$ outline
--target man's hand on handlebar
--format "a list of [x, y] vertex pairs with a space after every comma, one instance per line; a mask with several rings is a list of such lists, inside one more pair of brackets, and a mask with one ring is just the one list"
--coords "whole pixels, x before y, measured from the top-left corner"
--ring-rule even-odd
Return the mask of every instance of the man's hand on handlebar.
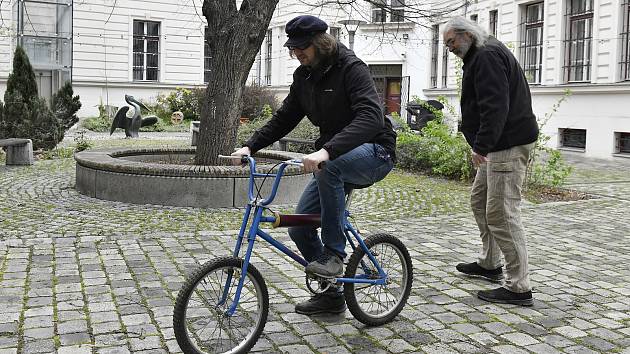
[[320, 149], [319, 151], [307, 155], [302, 158], [302, 162], [304, 166], [304, 171], [308, 173], [316, 171], [320, 169], [320, 163], [328, 161], [330, 157], [328, 152], [324, 149]]
[[[233, 156], [241, 156], [239, 157], [246, 156], [251, 156], [251, 151], [249, 147], [245, 146], [237, 150], [230, 155]], [[232, 162], [234, 166], [242, 165], [242, 163], [241, 161], [237, 159], [233, 159]]]

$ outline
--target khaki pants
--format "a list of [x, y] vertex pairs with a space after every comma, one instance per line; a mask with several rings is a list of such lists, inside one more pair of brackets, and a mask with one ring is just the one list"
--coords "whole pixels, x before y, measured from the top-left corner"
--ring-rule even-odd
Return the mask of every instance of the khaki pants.
[[486, 156], [489, 161], [479, 166], [471, 192], [471, 207], [479, 228], [483, 245], [479, 257], [478, 264], [485, 269], [495, 269], [501, 266], [501, 252], [505, 259], [505, 288], [518, 293], [526, 292], [531, 290], [528, 272], [528, 256], [520, 209], [522, 187], [526, 171], [527, 162], [534, 143], [490, 153]]

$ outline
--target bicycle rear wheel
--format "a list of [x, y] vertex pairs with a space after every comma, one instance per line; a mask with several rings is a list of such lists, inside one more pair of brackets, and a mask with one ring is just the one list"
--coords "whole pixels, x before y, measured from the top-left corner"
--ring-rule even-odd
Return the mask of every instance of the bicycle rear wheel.
[[[355, 318], [366, 325], [381, 325], [389, 322], [394, 319], [403, 308], [410, 294], [413, 277], [413, 271], [411, 258], [407, 249], [400, 240], [390, 234], [376, 234], [365, 239], [365, 244], [387, 275], [387, 280], [385, 284], [379, 285], [356, 283], [344, 283], [344, 294], [348, 308]], [[377, 269], [362, 248], [357, 247], [351, 257], [346, 269], [345, 278], [379, 279], [380, 277]]]
[[226, 314], [234, 299], [242, 270], [243, 259], [233, 257], [223, 257], [205, 263], [191, 274], [178, 294], [175, 305], [173, 318], [174, 332], [180, 348], [186, 353], [247, 353], [255, 344], [261, 334], [267, 320], [269, 304], [268, 291], [263, 278], [259, 272], [251, 263], [249, 264], [236, 311], [232, 316]]

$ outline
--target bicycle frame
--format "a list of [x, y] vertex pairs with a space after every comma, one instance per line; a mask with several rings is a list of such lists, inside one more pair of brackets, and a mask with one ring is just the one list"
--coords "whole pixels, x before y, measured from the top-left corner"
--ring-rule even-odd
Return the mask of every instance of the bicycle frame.
[[[239, 257], [245, 238], [245, 233], [247, 229], [247, 247], [243, 261], [242, 269], [234, 300], [226, 314], [231, 317], [235, 312], [237, 307], [256, 239], [260, 237], [274, 247], [300, 264], [306, 266], [308, 262], [283, 244], [264, 231], [260, 229], [260, 223], [275, 223], [276, 217], [272, 216], [263, 216], [263, 212], [274, 199], [282, 176], [286, 167], [290, 165], [302, 165], [299, 160], [282, 161], [276, 173], [256, 173], [256, 162], [251, 156], [245, 156], [242, 160], [247, 159], [250, 169], [248, 192], [249, 201], [246, 207], [239, 233], [233, 253], [233, 257]], [[363, 250], [377, 270], [379, 275], [379, 279], [370, 279], [365, 275], [353, 278], [334, 278], [332, 282], [349, 283], [357, 283], [377, 285], [386, 284], [387, 276], [374, 256], [369, 250], [358, 232], [348, 220], [350, 213], [346, 210], [344, 214], [344, 231], [346, 238], [354, 251], [357, 246], [354, 242]], [[259, 201], [254, 194], [255, 177], [274, 177], [271, 193], [265, 198]], [[220, 304], [226, 301], [233, 274], [228, 275]], [[367, 274], [369, 267], [362, 261], [362, 266]], [[249, 219], [253, 212], [253, 218], [248, 230]]]

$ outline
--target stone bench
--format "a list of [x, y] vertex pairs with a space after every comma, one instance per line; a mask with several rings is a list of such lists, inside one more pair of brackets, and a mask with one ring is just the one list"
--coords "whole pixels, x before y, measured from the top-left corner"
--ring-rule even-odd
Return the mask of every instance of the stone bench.
[[0, 139], [0, 147], [6, 147], [6, 151], [7, 155], [6, 160], [6, 165], [31, 165], [34, 163], [32, 143], [31, 139], [13, 138], [9, 138], [7, 139]]
[[295, 138], [288, 137], [284, 137], [279, 140], [279, 144], [280, 150], [285, 151], [289, 151], [287, 150], [288, 146], [287, 147], [288, 143], [295, 143], [309, 145], [313, 146], [314, 145], [314, 141], [310, 140]]

